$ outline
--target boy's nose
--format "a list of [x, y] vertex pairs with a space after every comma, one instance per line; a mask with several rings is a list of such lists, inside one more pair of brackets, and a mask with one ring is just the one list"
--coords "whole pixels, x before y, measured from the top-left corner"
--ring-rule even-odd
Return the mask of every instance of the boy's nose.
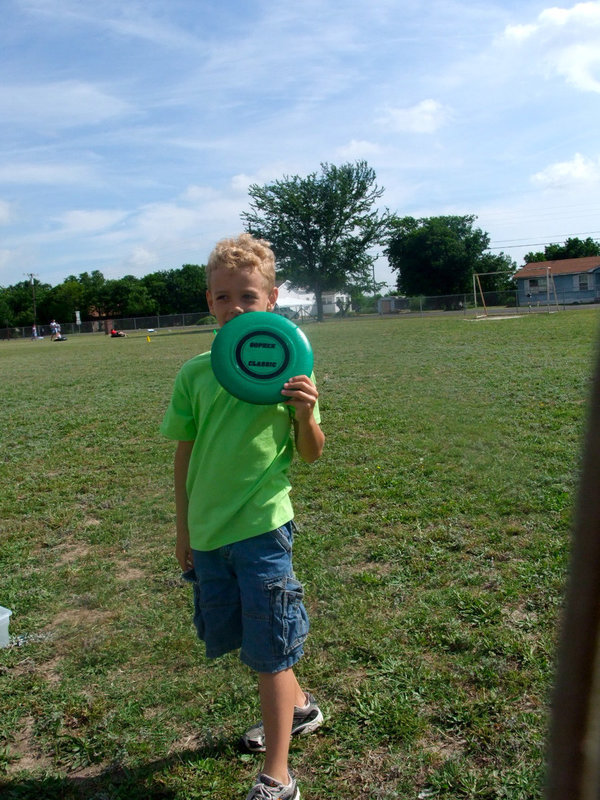
[[240, 306], [239, 305], [230, 309], [229, 316], [230, 320], [231, 319], [238, 316], [239, 315], [244, 313], [244, 309]]

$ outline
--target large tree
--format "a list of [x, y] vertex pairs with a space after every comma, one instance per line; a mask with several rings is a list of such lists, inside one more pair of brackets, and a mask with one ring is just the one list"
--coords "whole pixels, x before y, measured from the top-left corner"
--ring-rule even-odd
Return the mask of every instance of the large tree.
[[565, 241], [563, 245], [557, 244], [550, 244], [545, 246], [544, 251], [532, 252], [527, 253], [524, 258], [525, 263], [579, 258], [589, 256], [600, 256], [600, 243], [588, 237], [584, 240], [574, 237], [570, 237]]
[[9, 305], [8, 298], [8, 290], [0, 287], [0, 327], [9, 327], [12, 323], [12, 311]]
[[98, 316], [102, 317], [105, 313], [103, 291], [106, 281], [104, 275], [98, 270], [94, 270], [90, 273], [86, 272], [81, 273], [78, 277], [68, 276], [67, 281], [75, 280], [79, 282], [83, 290], [82, 296], [85, 308], [81, 310], [85, 317], [90, 318], [94, 316]]
[[179, 269], [163, 270], [144, 276], [141, 280], [142, 284], [148, 289], [149, 294], [156, 302], [159, 314], [171, 314], [204, 311], [208, 310], [206, 298], [206, 274], [204, 266], [192, 264], [185, 264]]
[[286, 176], [281, 180], [262, 186], [255, 184], [249, 188], [251, 210], [242, 214], [246, 229], [252, 234], [268, 240], [275, 251], [280, 276], [289, 279], [293, 286], [314, 292], [318, 319], [323, 319], [323, 292], [345, 290], [356, 287], [366, 290], [374, 288], [372, 269], [376, 256], [372, 249], [383, 241], [387, 225], [388, 215], [375, 209], [376, 202], [384, 192], [377, 186], [375, 173], [364, 161], [338, 166], [322, 163], [320, 174], [312, 173], [306, 177]]
[[488, 253], [483, 253], [478, 262], [476, 272], [481, 274], [479, 280], [483, 291], [512, 291], [516, 290], [516, 284], [513, 279], [513, 275], [517, 268], [517, 263], [507, 254], [501, 252], [496, 254]]
[[3, 313], [10, 326], [31, 326], [35, 321], [39, 323], [41, 318], [40, 309], [43, 305], [46, 296], [51, 288], [49, 284], [42, 283], [34, 278], [33, 284], [29, 281], [21, 281], [3, 290], [2, 295], [4, 300], [3, 307]]
[[496, 256], [486, 253], [489, 245], [489, 235], [479, 228], [474, 227], [475, 215], [443, 216], [416, 219], [412, 217], [395, 218], [390, 221], [390, 234], [386, 252], [391, 268], [398, 273], [398, 290], [405, 295], [453, 295], [468, 292], [472, 287], [473, 272], [490, 272], [507, 268], [512, 261], [502, 253]]
[[84, 287], [77, 279], [72, 276], [50, 290], [39, 307], [39, 319], [46, 323], [53, 319], [59, 320], [63, 322], [74, 322], [77, 309], [84, 317], [88, 314]]

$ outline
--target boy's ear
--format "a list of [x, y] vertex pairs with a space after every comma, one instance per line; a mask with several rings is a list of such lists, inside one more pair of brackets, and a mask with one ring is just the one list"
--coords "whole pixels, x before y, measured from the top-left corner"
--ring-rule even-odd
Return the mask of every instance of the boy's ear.
[[277, 302], [278, 296], [278, 287], [274, 286], [271, 290], [268, 297], [268, 301], [267, 310], [272, 311]]

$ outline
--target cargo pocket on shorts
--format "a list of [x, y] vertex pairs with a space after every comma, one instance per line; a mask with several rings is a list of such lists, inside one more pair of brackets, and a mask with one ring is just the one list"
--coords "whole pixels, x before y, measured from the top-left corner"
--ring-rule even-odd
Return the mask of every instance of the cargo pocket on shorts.
[[308, 616], [303, 603], [304, 591], [303, 586], [293, 577], [287, 576], [267, 582], [266, 588], [270, 591], [274, 651], [275, 655], [289, 655], [304, 643], [309, 631], [309, 625]]
[[291, 554], [293, 545], [293, 528], [286, 526], [282, 526], [269, 532], [269, 535], [272, 536], [287, 554]]
[[195, 571], [192, 567], [181, 575], [182, 579], [192, 584], [193, 594], [194, 611], [193, 622], [199, 639], [204, 640], [205, 627], [201, 607], [201, 596], [200, 585], [196, 577]]

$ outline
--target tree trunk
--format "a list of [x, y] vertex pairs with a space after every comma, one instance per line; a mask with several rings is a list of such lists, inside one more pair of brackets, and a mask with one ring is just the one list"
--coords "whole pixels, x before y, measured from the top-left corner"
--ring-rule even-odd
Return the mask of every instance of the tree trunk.
[[317, 321], [322, 322], [323, 320], [323, 309], [322, 292], [320, 288], [315, 288], [315, 300], [317, 311]]

